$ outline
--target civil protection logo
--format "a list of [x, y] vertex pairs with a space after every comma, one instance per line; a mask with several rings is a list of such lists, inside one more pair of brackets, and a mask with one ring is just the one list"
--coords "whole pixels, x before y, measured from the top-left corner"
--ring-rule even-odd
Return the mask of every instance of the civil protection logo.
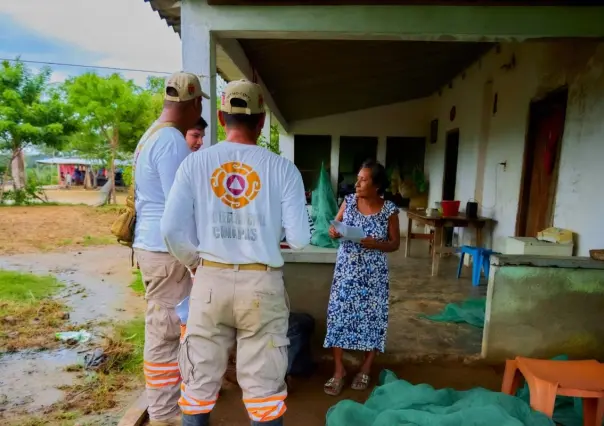
[[226, 205], [234, 209], [239, 209], [248, 205], [258, 194], [261, 188], [261, 183], [258, 174], [249, 166], [240, 162], [230, 162], [223, 164], [213, 172], [211, 179], [211, 184], [214, 194]]

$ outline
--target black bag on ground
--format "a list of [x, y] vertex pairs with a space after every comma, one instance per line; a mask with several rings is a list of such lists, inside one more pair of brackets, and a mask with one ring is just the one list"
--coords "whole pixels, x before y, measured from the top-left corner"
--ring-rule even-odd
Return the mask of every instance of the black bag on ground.
[[313, 317], [308, 314], [302, 313], [290, 313], [287, 336], [290, 340], [290, 344], [288, 348], [288, 367], [287, 374], [294, 377], [299, 376], [304, 377], [308, 377], [312, 375], [315, 369], [315, 364], [313, 360], [311, 348], [311, 337], [315, 327], [315, 321]]

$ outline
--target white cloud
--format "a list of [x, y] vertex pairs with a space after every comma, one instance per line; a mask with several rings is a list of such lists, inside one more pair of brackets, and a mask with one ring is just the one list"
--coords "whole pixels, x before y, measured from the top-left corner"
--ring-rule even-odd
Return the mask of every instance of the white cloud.
[[20, 24], [47, 37], [62, 41], [102, 56], [94, 65], [172, 72], [182, 67], [180, 38], [151, 8], [148, 3], [141, 0], [1, 0], [0, 11], [9, 15]]
[[70, 76], [66, 73], [61, 71], [53, 71], [50, 77], [50, 83], [61, 83], [65, 81]]

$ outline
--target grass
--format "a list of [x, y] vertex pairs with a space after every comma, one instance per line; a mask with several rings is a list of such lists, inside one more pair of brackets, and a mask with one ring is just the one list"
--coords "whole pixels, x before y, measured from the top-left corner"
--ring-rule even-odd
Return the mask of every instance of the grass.
[[[72, 205], [74, 204], [70, 204], [55, 202], [43, 202], [39, 201], [41, 202], [35, 202], [27, 204], [22, 204], [6, 203], [0, 202], [0, 206], [1, 208], [22, 207], [29, 207], [50, 206], [57, 206]], [[81, 204], [79, 205], [83, 205], [85, 204]]]
[[85, 235], [83, 238], [82, 244], [87, 247], [88, 246], [105, 245], [114, 244], [117, 242], [114, 236], [95, 236]]
[[[107, 358], [101, 367], [95, 372], [88, 372], [82, 382], [74, 385], [62, 387], [66, 394], [64, 401], [54, 406], [54, 411], [67, 412], [77, 412], [85, 415], [102, 412], [116, 407], [119, 402], [120, 392], [129, 391], [139, 386], [143, 376], [143, 363], [145, 322], [143, 318], [136, 319], [116, 325], [112, 335], [107, 338], [104, 345], [104, 352]], [[78, 371], [78, 365], [68, 366], [71, 371]]]
[[105, 204], [105, 205], [97, 207], [95, 209], [100, 212], [115, 212], [117, 213], [124, 209], [125, 206], [122, 204]]
[[5, 270], [0, 270], [0, 300], [6, 301], [23, 302], [50, 296], [54, 294], [63, 287], [53, 276], [41, 276]]
[[40, 276], [12, 271], [0, 270], [0, 352], [7, 351], [14, 351], [27, 348], [48, 348], [57, 344], [54, 337], [55, 333], [63, 326], [67, 318], [65, 304], [49, 298], [55, 294], [63, 287], [53, 276]]
[[122, 398], [129, 392], [140, 388], [143, 382], [143, 368], [144, 334], [145, 325], [144, 318], [137, 318], [130, 321], [116, 324], [111, 335], [106, 338], [103, 348], [107, 359], [97, 371], [85, 371], [81, 364], [75, 364], [65, 367], [66, 371], [75, 372], [81, 380], [76, 384], [59, 387], [65, 392], [64, 400], [46, 408], [42, 415], [28, 416], [15, 419], [15, 423], [8, 423], [12, 426], [28, 426], [49, 425], [72, 426], [76, 424], [80, 425], [83, 417], [101, 413], [114, 409], [120, 404]]
[[140, 295], [144, 295], [145, 293], [145, 289], [142, 278], [142, 274], [141, 274], [140, 270], [136, 270], [134, 271], [133, 272], [133, 279], [129, 287], [136, 293]]
[[141, 317], [117, 325], [114, 330], [114, 336], [108, 343], [106, 353], [114, 353], [114, 359], [112, 363], [112, 368], [116, 368], [123, 372], [138, 375], [142, 375], [144, 344], [145, 320]]
[[[80, 238], [66, 238], [57, 242], [56, 245], [58, 247], [65, 247], [75, 245], [80, 245], [85, 247], [96, 246], [109, 245], [117, 243], [115, 237], [109, 235], [101, 236], [96, 236], [86, 235]], [[50, 247], [45, 247], [46, 250], [51, 250], [57, 247], [52, 247], [52, 246]]]

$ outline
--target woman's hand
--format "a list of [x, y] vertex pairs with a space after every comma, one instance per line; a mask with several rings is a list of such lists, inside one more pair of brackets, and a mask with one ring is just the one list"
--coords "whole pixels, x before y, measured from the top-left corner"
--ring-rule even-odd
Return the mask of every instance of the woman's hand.
[[380, 249], [380, 242], [375, 239], [371, 237], [364, 237], [360, 242], [362, 246], [363, 247], [367, 249]]
[[335, 239], [342, 237], [340, 236], [342, 235], [338, 233], [333, 225], [330, 225], [329, 232], [328, 231], [330, 238]]

